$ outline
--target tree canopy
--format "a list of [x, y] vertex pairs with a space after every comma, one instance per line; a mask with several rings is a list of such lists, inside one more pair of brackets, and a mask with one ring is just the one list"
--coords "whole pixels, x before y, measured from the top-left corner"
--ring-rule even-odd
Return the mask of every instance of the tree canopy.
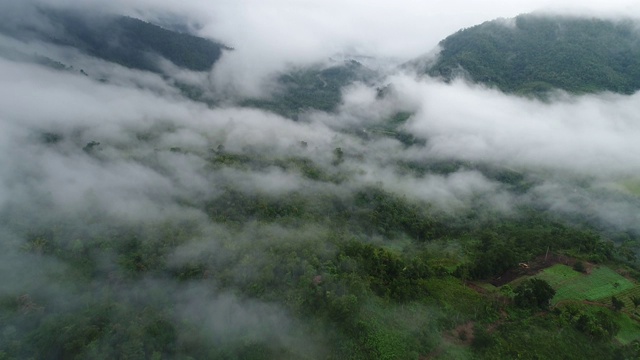
[[435, 64], [426, 70], [430, 75], [450, 80], [458, 76], [468, 76], [471, 80], [496, 87], [503, 91], [524, 94], [539, 94], [555, 88], [577, 93], [608, 91], [628, 94], [640, 89], [640, 41], [633, 21], [615, 21], [570, 17], [528, 14], [519, 16], [514, 19], [499, 19], [461, 30], [440, 42], [442, 50]]
[[214, 41], [189, 34], [172, 31], [139, 19], [123, 16], [102, 16], [81, 14], [70, 11], [43, 10], [44, 14], [54, 22], [60, 25], [62, 31], [50, 34], [41, 34], [53, 42], [62, 45], [74, 46], [90, 55], [131, 68], [156, 72], [161, 71], [154, 56], [160, 56], [170, 61], [179, 67], [194, 71], [208, 71], [221, 58], [223, 50], [229, 50], [230, 48]]

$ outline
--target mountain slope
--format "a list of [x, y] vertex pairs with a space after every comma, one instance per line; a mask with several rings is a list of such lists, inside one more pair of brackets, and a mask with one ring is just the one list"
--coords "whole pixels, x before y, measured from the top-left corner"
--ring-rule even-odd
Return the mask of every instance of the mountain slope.
[[231, 49], [224, 45], [207, 39], [184, 33], [175, 32], [141, 20], [123, 16], [85, 14], [69, 11], [40, 10], [41, 20], [52, 24], [56, 31], [47, 32], [45, 27], [31, 26], [27, 25], [15, 27], [0, 26], [0, 32], [18, 38], [36, 38], [59, 45], [74, 47], [89, 55], [122, 65], [129, 68], [161, 73], [158, 58], [161, 57], [182, 68], [194, 71], [207, 71], [221, 58], [223, 50]]
[[335, 110], [341, 101], [343, 88], [355, 82], [372, 82], [378, 75], [375, 71], [368, 68], [356, 60], [348, 60], [343, 63], [336, 64], [328, 67], [314, 66], [297, 69], [280, 75], [276, 80], [280, 88], [272, 98], [267, 100], [253, 99], [245, 101], [242, 105], [266, 109], [290, 118], [296, 118], [299, 113], [311, 109], [330, 112]]
[[539, 93], [555, 88], [577, 93], [608, 91], [628, 94], [640, 89], [640, 35], [631, 21], [616, 22], [603, 20], [555, 16], [542, 16], [529, 14], [519, 16], [511, 20], [495, 20], [460, 31], [444, 39], [440, 44], [442, 51], [434, 65], [425, 70], [431, 75], [449, 80], [462, 74], [469, 76], [472, 80], [499, 88], [504, 91], [524, 94]]

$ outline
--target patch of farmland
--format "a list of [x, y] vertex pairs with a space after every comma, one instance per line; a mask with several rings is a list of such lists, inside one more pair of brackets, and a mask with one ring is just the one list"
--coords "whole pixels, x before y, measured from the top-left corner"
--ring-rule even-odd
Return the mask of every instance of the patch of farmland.
[[[629, 310], [635, 310], [635, 306], [631, 298], [634, 297], [640, 298], [640, 286], [636, 286], [632, 288], [624, 291], [623, 291], [616, 295], [617, 298], [625, 303], [624, 309]], [[597, 299], [604, 302], [609, 302], [610, 298]]]
[[[539, 277], [548, 281], [556, 290], [556, 294], [552, 300], [554, 304], [564, 300], [588, 300], [593, 301], [601, 299], [606, 299], [623, 292], [632, 289], [637, 285], [604, 265], [593, 269], [590, 274], [581, 274], [567, 267], [572, 273], [566, 269], [562, 268], [555, 268], [555, 266], [542, 271]], [[552, 269], [551, 271], [547, 273], [548, 269]], [[554, 286], [554, 281], [557, 285]]]
[[574, 270], [570, 267], [562, 264], [556, 264], [546, 269], [539, 273], [536, 277], [537, 277], [546, 281], [553, 287], [557, 289], [567, 282], [584, 275], [581, 273]]
[[626, 345], [640, 338], [640, 326], [637, 322], [633, 320], [623, 313], [616, 313], [614, 315], [616, 322], [620, 327], [618, 334], [616, 335], [616, 339], [621, 343]]

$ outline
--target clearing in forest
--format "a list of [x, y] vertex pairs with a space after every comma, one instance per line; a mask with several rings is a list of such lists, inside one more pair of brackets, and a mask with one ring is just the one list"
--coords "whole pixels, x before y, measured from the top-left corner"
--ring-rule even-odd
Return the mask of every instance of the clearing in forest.
[[617, 295], [625, 291], [635, 288], [636, 284], [622, 276], [606, 266], [601, 266], [593, 268], [589, 274], [580, 273], [565, 265], [557, 264], [542, 271], [537, 277], [547, 281], [556, 290], [556, 294], [552, 300], [553, 305], [564, 300], [584, 300], [595, 301], [600, 300], [605, 301], [610, 300], [611, 296]]

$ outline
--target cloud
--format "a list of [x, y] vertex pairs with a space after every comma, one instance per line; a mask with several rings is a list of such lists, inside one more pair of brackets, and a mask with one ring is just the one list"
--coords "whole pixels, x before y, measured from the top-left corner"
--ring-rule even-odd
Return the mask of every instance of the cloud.
[[339, 53], [374, 56], [379, 59], [394, 59], [397, 64], [430, 52], [442, 39], [462, 28], [471, 26], [500, 17], [513, 17], [522, 13], [548, 9], [554, 12], [588, 14], [606, 14], [612, 16], [640, 16], [640, 6], [633, 1], [613, 1], [606, 4], [596, 1], [536, 1], [518, 2], [502, 0], [486, 2], [475, 2], [466, 0], [440, 1], [427, 3], [417, 0], [406, 0], [401, 2], [352, 0], [348, 1], [331, 0], [322, 2], [281, 0], [260, 1], [256, 0], [218, 2], [206, 7], [214, 16], [214, 21], [202, 28], [202, 33], [217, 37], [235, 47], [236, 51], [228, 53], [213, 73], [214, 82], [219, 85], [233, 84], [240, 93], [255, 95], [261, 85], [255, 79], [264, 80], [266, 75], [275, 71], [281, 71], [291, 64], [307, 64], [325, 60]]
[[422, 104], [419, 112], [411, 119], [405, 128], [421, 137], [428, 138], [428, 148], [430, 153], [443, 157], [454, 157], [468, 160], [496, 162], [519, 168], [549, 169], [599, 177], [611, 178], [640, 175], [640, 161], [634, 156], [640, 149], [636, 140], [640, 132], [640, 127], [635, 120], [635, 105], [640, 95], [629, 96], [608, 94], [577, 96], [564, 96], [549, 103], [506, 95], [498, 91], [459, 82], [449, 85], [429, 80], [417, 82], [406, 78], [398, 78], [395, 85], [405, 95]]
[[[17, 194], [36, 190], [51, 197], [55, 203], [68, 207], [74, 202], [82, 203], [87, 195], [113, 207], [111, 213], [141, 214], [146, 207], [165, 209], [177, 199], [196, 199], [217, 194], [210, 184], [230, 183], [280, 193], [303, 189], [311, 185], [299, 175], [274, 168], [255, 171], [225, 170], [212, 175], [206, 171], [211, 150], [223, 145], [228, 152], [243, 152], [274, 157], [300, 156], [311, 158], [324, 166], [331, 166], [334, 148], [342, 147], [348, 157], [345, 165], [382, 179], [389, 176], [385, 173], [393, 161], [411, 159], [456, 159], [495, 163], [517, 169], [557, 170], [614, 181], [639, 175], [639, 164], [632, 156], [639, 151], [634, 139], [640, 130], [634, 121], [634, 102], [637, 98], [606, 94], [576, 97], [562, 96], [548, 103], [508, 96], [496, 91], [459, 82], [449, 85], [430, 80], [418, 80], [406, 75], [395, 75], [383, 81], [393, 87], [392, 95], [379, 100], [375, 89], [360, 83], [345, 90], [342, 104], [336, 114], [308, 113], [298, 123], [260, 110], [221, 106], [213, 109], [182, 99], [160, 76], [130, 70], [61, 49], [49, 49], [84, 65], [93, 76], [87, 77], [71, 72], [59, 72], [0, 59], [0, 104], [7, 151], [25, 145], [21, 156], [0, 159], [11, 171], [3, 175], [3, 181]], [[333, 37], [340, 48], [349, 43], [367, 42], [367, 36], [341, 27], [347, 15], [366, 8], [365, 18], [372, 19], [390, 12], [391, 3], [377, 2], [366, 5], [356, 1], [344, 3], [343, 12], [335, 16], [335, 29], [324, 29], [331, 13], [326, 5], [282, 1], [259, 3], [245, 1], [233, 3], [223, 2], [214, 6], [204, 2], [188, 2], [182, 10], [184, 14], [211, 6], [212, 18], [226, 13], [219, 22], [202, 27], [202, 33], [231, 31], [224, 22], [235, 17], [246, 37], [257, 36], [246, 48], [253, 50], [273, 46], [277, 57], [306, 62], [329, 54], [325, 41]], [[461, 186], [447, 187], [457, 182], [485, 194], [500, 190], [480, 174], [462, 172], [455, 176], [427, 179], [387, 179], [394, 191], [404, 191], [439, 203], [464, 202], [471, 197]], [[383, 138], [368, 142], [349, 134], [376, 124], [403, 110], [415, 112], [404, 129], [427, 140], [427, 147], [405, 147], [393, 139]], [[284, 30], [265, 31], [266, 24], [303, 29], [308, 16], [317, 20], [308, 23], [308, 29], [294, 32], [293, 38], [286, 37]], [[33, 140], [43, 133], [62, 134], [61, 142], [49, 147]], [[81, 149], [92, 141], [100, 142], [99, 151], [92, 155]], [[395, 31], [370, 41], [382, 41], [393, 36], [404, 38], [402, 26]], [[150, 3], [141, 1], [128, 4], [125, 9], [149, 8]], [[12, 174], [28, 175], [35, 181], [19, 183]], [[109, 83], [97, 82], [93, 73], [109, 75]], [[187, 80], [198, 83], [198, 73], [181, 74]], [[246, 58], [255, 65], [265, 59], [255, 54]], [[173, 6], [159, 2], [156, 11], [170, 11]], [[442, 4], [429, 9], [435, 13], [450, 11]], [[407, 2], [418, 14], [426, 8]], [[497, 9], [502, 2], [493, 2], [486, 10]], [[108, 200], [122, 199], [122, 206], [115, 206]], [[260, 75], [249, 72], [244, 75], [255, 80]], [[1, 195], [0, 201], [8, 202], [12, 195]], [[133, 182], [118, 173], [145, 181]], [[436, 188], [448, 188], [438, 198]], [[354, 181], [371, 182], [365, 175]], [[29, 43], [11, 43], [28, 49]], [[307, 142], [309, 148], [301, 149], [300, 141]], [[348, 27], [361, 26], [358, 19]], [[56, 6], [74, 6], [71, 1]], [[399, 6], [400, 15], [407, 10]], [[274, 20], [281, 15], [285, 21]]]
[[178, 289], [176, 309], [182, 320], [198, 325], [200, 331], [199, 335], [205, 343], [215, 344], [217, 348], [232, 347], [238, 344], [268, 344], [267, 348], [281, 352], [283, 348], [294, 357], [314, 357], [322, 355], [320, 337], [312, 334], [293, 319], [289, 313], [277, 305], [250, 299], [241, 299], [230, 293], [224, 292], [218, 293], [203, 286], [197, 286], [185, 289]]
[[290, 0], [224, 0], [220, 1], [190, 0], [181, 2], [142, 0], [126, 1], [122, 0], [112, 1], [91, 0], [80, 2], [69, 0], [31, 0], [18, 3], [5, 0], [0, 5], [9, 10], [5, 14], [20, 14], [6, 19], [32, 18], [35, 25], [45, 23], [27, 10], [32, 3], [56, 8], [79, 9], [86, 13], [99, 12], [123, 14], [161, 23], [182, 22], [202, 36], [217, 39], [236, 49], [226, 53], [213, 71], [210, 80], [219, 94], [231, 94], [256, 97], [267, 86], [274, 72], [284, 71], [292, 66], [323, 62], [338, 54], [371, 56], [398, 64], [431, 52], [442, 39], [460, 29], [500, 17], [509, 18], [532, 11], [616, 17], [640, 17], [640, 5], [634, 0], [590, 1], [565, 0], [559, 1], [540, 0], [524, 1], [495, 0], [482, 2], [463, 0], [425, 2], [417, 0], [404, 0], [400, 2], [385, 0], [310, 1]]

